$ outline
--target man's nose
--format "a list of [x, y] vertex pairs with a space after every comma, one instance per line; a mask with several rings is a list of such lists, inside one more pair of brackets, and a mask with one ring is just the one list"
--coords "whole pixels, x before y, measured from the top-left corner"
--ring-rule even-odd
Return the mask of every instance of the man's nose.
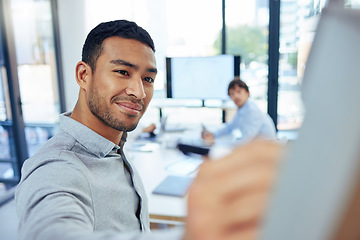
[[126, 87], [126, 92], [128, 95], [132, 95], [139, 99], [142, 99], [146, 97], [146, 95], [144, 89], [143, 81], [142, 81], [141, 77], [135, 77], [129, 81], [129, 84], [127, 88]]

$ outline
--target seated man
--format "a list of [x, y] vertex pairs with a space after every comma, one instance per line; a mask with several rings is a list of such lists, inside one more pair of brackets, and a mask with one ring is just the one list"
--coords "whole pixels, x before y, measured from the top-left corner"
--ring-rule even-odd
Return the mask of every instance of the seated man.
[[205, 141], [213, 144], [216, 138], [226, 135], [231, 134], [235, 131], [241, 131], [241, 137], [238, 141], [238, 143], [243, 143], [248, 142], [256, 138], [261, 138], [273, 140], [276, 139], [276, 132], [274, 124], [272, 120], [269, 115], [262, 112], [255, 103], [250, 100], [249, 97], [250, 94], [248, 86], [239, 77], [235, 77], [229, 84], [228, 89], [228, 94], [232, 100], [236, 105], [238, 109], [232, 121], [222, 128], [214, 132], [210, 132], [205, 129], [202, 132], [202, 137]]

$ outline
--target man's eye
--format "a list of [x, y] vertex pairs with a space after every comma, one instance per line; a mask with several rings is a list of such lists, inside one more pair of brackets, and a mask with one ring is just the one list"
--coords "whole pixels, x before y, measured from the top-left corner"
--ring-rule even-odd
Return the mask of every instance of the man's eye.
[[129, 76], [129, 73], [125, 70], [119, 70], [115, 71], [122, 75]]
[[154, 82], [154, 78], [150, 77], [146, 77], [143, 79], [147, 82], [152, 83]]

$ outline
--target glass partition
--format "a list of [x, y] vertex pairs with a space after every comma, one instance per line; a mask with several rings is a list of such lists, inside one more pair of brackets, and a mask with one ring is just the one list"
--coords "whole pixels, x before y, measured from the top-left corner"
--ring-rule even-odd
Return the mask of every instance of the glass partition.
[[7, 75], [6, 70], [4, 57], [2, 37], [3, 32], [0, 25], [0, 197], [17, 181], [14, 179], [16, 166], [16, 156], [14, 143], [13, 130], [13, 126], [9, 96], [9, 92]]
[[19, 182], [20, 169], [24, 160], [30, 156], [48, 139], [53, 135], [56, 129], [62, 101], [59, 89], [59, 84], [57, 68], [57, 61], [55, 47], [55, 34], [53, 14], [55, 1], [47, 0], [9, 0], [0, 2], [1, 6], [0, 37], [0, 204], [8, 198], [13, 191], [7, 191]]
[[58, 90], [56, 59], [55, 54], [53, 21], [50, 0], [12, 0], [11, 5], [17, 61], [18, 74], [21, 98], [23, 116], [26, 127], [25, 132], [30, 156], [49, 138], [53, 135], [54, 130], [57, 123], [60, 111], [59, 88]]

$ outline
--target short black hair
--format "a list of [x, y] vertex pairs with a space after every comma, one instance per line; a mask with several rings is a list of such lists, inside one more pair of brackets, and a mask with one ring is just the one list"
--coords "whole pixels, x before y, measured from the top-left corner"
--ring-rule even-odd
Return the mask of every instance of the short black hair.
[[155, 52], [155, 48], [154, 43], [151, 37], [148, 32], [134, 22], [129, 21], [125, 20], [117, 20], [113, 21], [105, 22], [99, 24], [93, 29], [88, 34], [82, 49], [82, 60], [89, 65], [94, 72], [96, 66], [96, 62], [102, 52], [102, 45], [104, 40], [110, 37], [116, 36], [121, 37], [127, 39], [133, 39], [147, 45]]
[[244, 88], [248, 93], [249, 91], [249, 89], [247, 85], [244, 81], [241, 80], [239, 76], [235, 76], [233, 80], [229, 83], [228, 88], [228, 96], [231, 88], [232, 89], [235, 88], [236, 85], [240, 87], [240, 88]]

